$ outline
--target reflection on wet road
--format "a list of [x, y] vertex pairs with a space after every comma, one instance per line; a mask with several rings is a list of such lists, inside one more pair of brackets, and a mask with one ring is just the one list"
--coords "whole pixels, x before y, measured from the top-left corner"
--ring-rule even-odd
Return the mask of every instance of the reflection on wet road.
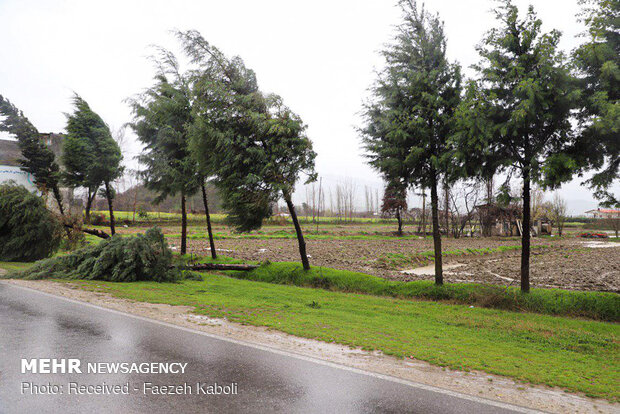
[[[333, 365], [218, 338], [123, 314], [46, 295], [35, 291], [0, 283], [0, 413], [208, 413], [278, 412], [291, 413], [372, 413], [376, 412], [399, 413], [484, 413], [515, 412], [508, 407], [478, 399], [418, 386]], [[188, 363], [184, 374], [150, 374], [133, 372], [110, 374], [95, 374], [86, 372], [87, 362], [173, 362]], [[21, 358], [76, 358], [81, 360], [82, 373], [50, 374], [21, 373]], [[129, 384], [129, 393], [112, 395], [68, 395], [68, 384], [97, 385], [105, 383], [109, 386]], [[143, 392], [144, 383], [155, 385], [179, 385], [187, 383], [192, 393], [183, 395], [154, 395]], [[224, 386], [237, 383], [238, 395], [197, 395], [197, 383]], [[59, 385], [63, 387], [63, 394], [22, 394], [23, 382], [38, 385]]]

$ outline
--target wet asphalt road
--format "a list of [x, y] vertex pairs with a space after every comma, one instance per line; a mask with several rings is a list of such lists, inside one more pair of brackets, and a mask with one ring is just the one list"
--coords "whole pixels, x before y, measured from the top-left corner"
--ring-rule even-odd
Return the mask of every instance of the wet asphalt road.
[[[31, 290], [0, 283], [0, 413], [252, 413], [376, 413], [503, 413], [528, 411], [488, 401], [348, 369], [339, 366], [206, 335], [160, 323], [55, 297]], [[185, 374], [91, 374], [84, 372], [88, 362], [176, 362], [187, 363]], [[83, 374], [21, 374], [21, 358], [80, 358]], [[129, 383], [129, 395], [70, 395], [68, 391], [70, 381], [79, 385], [116, 384], [123, 385]], [[153, 395], [142, 390], [146, 382], [177, 385], [187, 383], [193, 393], [184, 395]], [[211, 385], [215, 383], [222, 385], [237, 384], [238, 395], [196, 395], [196, 383]], [[42, 386], [50, 384], [62, 387], [62, 394], [32, 394], [26, 389], [22, 395], [23, 383]]]

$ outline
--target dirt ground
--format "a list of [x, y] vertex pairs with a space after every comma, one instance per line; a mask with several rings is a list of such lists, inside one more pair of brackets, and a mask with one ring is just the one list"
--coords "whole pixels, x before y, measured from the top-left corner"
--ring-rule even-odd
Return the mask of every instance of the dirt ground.
[[[433, 279], [432, 272], [408, 273], [402, 272], [431, 264], [430, 260], [420, 254], [434, 250], [432, 238], [399, 238], [393, 235], [391, 226], [340, 225], [336, 226], [323, 226], [318, 234], [334, 239], [307, 239], [307, 247], [312, 265], [363, 272], [394, 280], [407, 280]], [[532, 286], [570, 289], [620, 292], [620, 243], [608, 242], [602, 247], [587, 240], [574, 237], [556, 239], [548, 238], [532, 238], [531, 279]], [[449, 255], [443, 259], [448, 266], [444, 278], [446, 282], [477, 282], [501, 285], [519, 285], [520, 250], [508, 250], [489, 254], [477, 254], [473, 253]], [[297, 241], [291, 238], [279, 239], [224, 238], [216, 241], [216, 247], [220, 254], [244, 260], [261, 261], [299, 261]], [[502, 246], [520, 246], [520, 239], [516, 237], [494, 238], [443, 238], [442, 243], [443, 252], [453, 252], [457, 250], [495, 248]], [[209, 254], [207, 239], [202, 237], [188, 239], [188, 249], [190, 253], [204, 256]], [[293, 230], [285, 226], [264, 227], [257, 235], [267, 237], [277, 234], [293, 234]], [[163, 232], [171, 236], [167, 239], [172, 248], [179, 249], [180, 241], [178, 227], [164, 227]], [[230, 231], [222, 226], [217, 226], [214, 233], [230, 237]], [[205, 231], [201, 226], [190, 227], [189, 235]], [[353, 235], [371, 237], [368, 239], [342, 239]], [[125, 232], [132, 233], [140, 230], [129, 228]]]

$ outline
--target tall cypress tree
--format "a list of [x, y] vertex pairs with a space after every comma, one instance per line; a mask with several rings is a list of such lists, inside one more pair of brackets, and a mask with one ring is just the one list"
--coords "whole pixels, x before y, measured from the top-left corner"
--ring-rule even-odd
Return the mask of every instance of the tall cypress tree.
[[80, 142], [85, 144], [83, 148], [87, 153], [82, 155], [91, 163], [83, 173], [85, 179], [84, 186], [95, 185], [91, 183], [102, 183], [107, 201], [110, 219], [110, 226], [111, 234], [115, 235], [115, 222], [113, 204], [115, 193], [112, 182], [122, 175], [123, 169], [121, 165], [122, 156], [120, 148], [113, 138], [109, 128], [98, 114], [96, 114], [80, 96], [75, 95], [73, 99], [74, 112], [67, 115], [67, 129], [69, 142]]
[[30, 173], [34, 178], [34, 183], [39, 190], [43, 193], [51, 191], [57, 203], [61, 215], [64, 215], [63, 201], [59, 187], [60, 173], [54, 154], [41, 139], [38, 131], [25, 115], [7, 99], [0, 95], [0, 114], [6, 118], [0, 122], [0, 131], [6, 131], [16, 136], [23, 158], [20, 162], [23, 170]]
[[573, 130], [570, 121], [578, 94], [563, 55], [557, 50], [561, 34], [556, 31], [541, 35], [541, 23], [531, 6], [524, 19], [519, 18], [518, 8], [508, 0], [504, 0], [495, 12], [499, 26], [489, 31], [478, 50], [483, 60], [476, 66], [480, 79], [469, 84], [458, 115], [461, 132], [456, 135], [462, 159], [469, 171], [477, 171], [482, 177], [488, 177], [490, 172], [504, 171], [520, 173], [523, 183], [523, 201], [521, 279], [521, 290], [527, 293], [530, 288], [529, 273], [530, 242], [530, 201], [531, 185], [533, 181], [552, 187], [570, 179], [575, 169], [575, 163], [566, 153], [574, 141]]
[[361, 130], [370, 165], [387, 177], [398, 178], [402, 185], [430, 188], [435, 262], [435, 281], [438, 285], [443, 283], [441, 238], [439, 225], [438, 202], [438, 185], [447, 178], [447, 156], [450, 151], [449, 139], [453, 129], [453, 114], [459, 102], [461, 77], [459, 65], [449, 63], [446, 57], [446, 40], [442, 23], [438, 16], [431, 15], [423, 9], [419, 9], [413, 0], [400, 0], [404, 22], [398, 26], [398, 33], [393, 42], [383, 53], [386, 60], [386, 66], [372, 90], [373, 98], [365, 107], [365, 125]]
[[282, 103], [281, 98], [275, 95], [265, 95], [259, 90], [254, 72], [246, 67], [240, 58], [227, 59], [219, 50], [210, 45], [196, 32], [178, 33], [188, 55], [199, 68], [195, 73], [196, 121], [193, 128], [191, 141], [194, 154], [207, 171], [217, 171], [215, 182], [223, 199], [223, 206], [228, 212], [228, 221], [241, 231], [248, 231], [261, 226], [263, 219], [270, 214], [270, 204], [282, 197], [286, 203], [295, 228], [302, 265], [307, 271], [310, 267], [304, 237], [292, 199], [293, 191], [301, 173], [307, 174], [308, 182], [315, 179], [314, 162], [316, 155], [312, 149], [312, 143], [305, 134], [305, 126], [300, 118]]
[[68, 134], [62, 143], [63, 149], [61, 160], [64, 168], [62, 172], [62, 181], [70, 188], [83, 187], [87, 189], [87, 197], [84, 215], [84, 222], [90, 225], [90, 211], [97, 192], [101, 184], [99, 177], [94, 176], [92, 167], [96, 162], [97, 155], [95, 149], [95, 143], [91, 141], [92, 136], [89, 134]]
[[583, 9], [582, 18], [587, 27], [587, 41], [574, 51], [573, 58], [582, 92], [578, 117], [581, 136], [571, 153], [583, 169], [594, 168], [598, 170], [588, 182], [589, 186], [595, 190], [595, 196], [607, 206], [620, 206], [620, 198], [609, 191], [610, 185], [619, 178], [620, 168], [620, 19], [620, 2], [608, 0], [582, 0], [581, 3], [590, 6]]
[[159, 49], [159, 54], [155, 59], [158, 69], [155, 79], [155, 84], [144, 92], [136, 99], [130, 100], [134, 115], [134, 120], [130, 125], [136, 133], [139, 139], [145, 146], [145, 151], [139, 157], [141, 163], [147, 167], [142, 172], [146, 187], [158, 193], [157, 203], [170, 196], [180, 195], [182, 218], [181, 241], [181, 255], [187, 252], [187, 198], [202, 189], [210, 241], [212, 258], [216, 257], [204, 184], [204, 178], [197, 172], [197, 164], [191, 156], [188, 146], [188, 129], [193, 121], [189, 76], [181, 73], [178, 61], [170, 51]]

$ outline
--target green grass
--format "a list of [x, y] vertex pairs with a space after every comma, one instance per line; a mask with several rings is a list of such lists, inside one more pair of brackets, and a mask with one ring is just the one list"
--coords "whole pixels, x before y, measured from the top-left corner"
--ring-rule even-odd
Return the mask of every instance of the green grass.
[[616, 322], [620, 321], [620, 295], [614, 293], [600, 292], [573, 291], [557, 289], [532, 289], [529, 294], [522, 294], [518, 288], [465, 283], [436, 285], [431, 281], [413, 281], [409, 282], [393, 281], [362, 273], [318, 267], [314, 267], [309, 271], [304, 271], [298, 263], [266, 263], [255, 269], [247, 272], [231, 271], [226, 273], [237, 278], [255, 281], [326, 289], [335, 291], [360, 293], [370, 295], [448, 301], [485, 307], [546, 314], [588, 318]]
[[32, 265], [34, 263], [30, 262], [6, 262], [0, 261], [0, 269], [3, 269], [9, 272], [15, 271], [22, 270]]
[[185, 281], [173, 284], [146, 282], [132, 283], [74, 282], [83, 289], [103, 291], [117, 297], [146, 302], [193, 306], [196, 313], [216, 317], [224, 317], [233, 322], [267, 327], [294, 335], [371, 350], [378, 350], [397, 357], [414, 358], [436, 365], [462, 370], [478, 370], [536, 384], [544, 384], [614, 401], [620, 401], [619, 341], [620, 327], [615, 324], [526, 313], [520, 313], [449, 304], [371, 296], [235, 279], [220, 275], [206, 274], [204, 281]]

